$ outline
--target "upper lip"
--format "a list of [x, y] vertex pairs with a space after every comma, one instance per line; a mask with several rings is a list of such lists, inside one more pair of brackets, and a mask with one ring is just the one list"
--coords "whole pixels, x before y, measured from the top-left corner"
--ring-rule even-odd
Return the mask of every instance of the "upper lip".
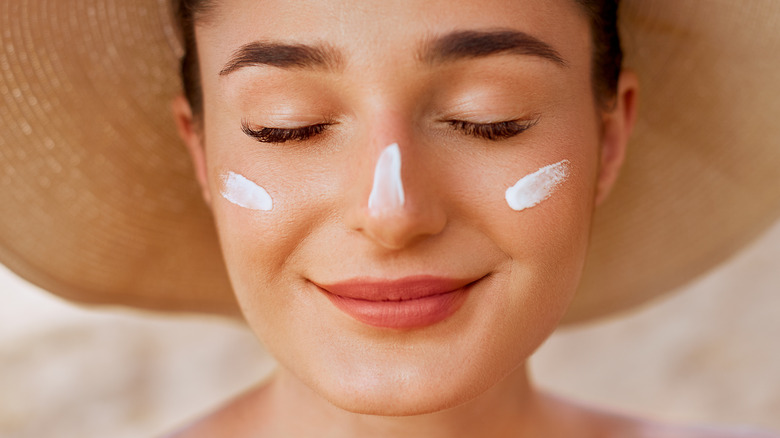
[[455, 291], [464, 287], [480, 279], [478, 278], [448, 278], [422, 275], [395, 279], [382, 279], [356, 278], [341, 282], [330, 284], [313, 283], [322, 289], [331, 294], [346, 298], [370, 301], [399, 301], [419, 299]]

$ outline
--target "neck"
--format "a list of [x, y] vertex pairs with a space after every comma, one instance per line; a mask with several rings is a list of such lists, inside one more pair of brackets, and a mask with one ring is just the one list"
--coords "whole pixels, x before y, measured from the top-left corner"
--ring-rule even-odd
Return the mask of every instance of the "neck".
[[269, 422], [268, 436], [371, 437], [400, 437], [451, 438], [480, 436], [493, 438], [512, 437], [550, 436], [551, 414], [549, 404], [530, 385], [525, 367], [521, 366], [503, 380], [476, 398], [456, 407], [432, 413], [409, 416], [393, 417], [357, 414], [336, 407], [318, 395], [285, 370], [281, 369], [267, 389], [266, 393], [269, 410], [264, 416]]

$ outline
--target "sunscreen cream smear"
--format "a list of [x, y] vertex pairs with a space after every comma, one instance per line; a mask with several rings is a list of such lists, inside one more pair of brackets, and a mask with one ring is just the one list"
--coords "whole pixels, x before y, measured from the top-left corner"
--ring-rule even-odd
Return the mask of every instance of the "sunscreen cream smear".
[[232, 203], [242, 207], [254, 210], [271, 211], [273, 204], [271, 197], [263, 188], [239, 174], [230, 171], [223, 176], [223, 189], [220, 193], [224, 198]]
[[534, 206], [549, 198], [557, 187], [569, 177], [569, 160], [562, 160], [562, 161], [543, 167], [537, 171], [522, 178], [513, 186], [506, 190], [505, 198], [510, 208], [517, 211], [520, 211]]
[[401, 178], [401, 157], [399, 147], [397, 143], [393, 143], [385, 148], [379, 158], [376, 165], [372, 190], [369, 197], [368, 204], [369, 210], [374, 214], [381, 214], [398, 209], [404, 205], [405, 199], [403, 186]]

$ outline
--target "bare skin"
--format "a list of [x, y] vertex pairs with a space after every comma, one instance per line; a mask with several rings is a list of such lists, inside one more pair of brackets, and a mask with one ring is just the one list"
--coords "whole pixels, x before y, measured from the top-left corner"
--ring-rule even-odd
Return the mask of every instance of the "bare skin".
[[[205, 109], [197, 122], [184, 98], [176, 100], [174, 110], [181, 135], [190, 152], [205, 201], [212, 208], [232, 283], [247, 322], [281, 366], [268, 382], [173, 436], [177, 437], [541, 437], [680, 437], [718, 436], [686, 428], [667, 427], [600, 411], [540, 393], [530, 385], [524, 362], [555, 329], [576, 289], [586, 252], [593, 209], [608, 195], [619, 171], [636, 114], [638, 81], [631, 72], [622, 73], [613, 105], [601, 110], [592, 91], [589, 23], [572, 0], [433, 0], [428, 2], [320, 0], [306, 2], [223, 0], [196, 27]], [[317, 285], [362, 278], [393, 280], [418, 275], [478, 279], [460, 308], [441, 322], [402, 330], [367, 325], [336, 308]], [[520, 213], [508, 208], [502, 193], [517, 180], [540, 167], [566, 159], [571, 163], [571, 175], [547, 201]], [[377, 156], [392, 142], [400, 146], [406, 204], [376, 215], [367, 206]], [[274, 203], [271, 211], [253, 212], [228, 201], [222, 194], [226, 172], [237, 172], [265, 188]], [[478, 54], [448, 49], [454, 39], [473, 46], [475, 34], [494, 43], [508, 33], [541, 40], [546, 50], [494, 50]], [[279, 65], [278, 56], [237, 64], [234, 53], [252, 43], [266, 51], [305, 47], [315, 50], [306, 61]], [[528, 126], [508, 135], [496, 126]], [[474, 132], [492, 129], [495, 135], [485, 136]], [[268, 127], [274, 136], [255, 135]], [[293, 133], [290, 141], [278, 132]]]
[[277, 405], [277, 393], [284, 392], [278, 387], [283, 384], [274, 377], [268, 384], [252, 389], [215, 412], [171, 435], [167, 438], [207, 438], [217, 436], [243, 438], [270, 437], [337, 437], [360, 436], [383, 437], [501, 437], [605, 438], [778, 438], [775, 434], [752, 430], [721, 430], [707, 427], [654, 422], [636, 417], [600, 410], [527, 387], [525, 383], [520, 384], [517, 393], [526, 395], [525, 402], [502, 403], [503, 416], [493, 411], [489, 417], [475, 418], [472, 403], [434, 414], [426, 414], [403, 422], [379, 418], [362, 418], [358, 415], [343, 411], [322, 400], [315, 406]]

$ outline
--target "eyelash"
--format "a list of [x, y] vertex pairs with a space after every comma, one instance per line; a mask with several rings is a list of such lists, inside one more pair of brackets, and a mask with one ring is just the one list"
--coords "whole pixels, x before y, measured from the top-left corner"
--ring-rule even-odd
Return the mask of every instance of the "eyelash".
[[243, 120], [241, 126], [243, 132], [247, 135], [256, 139], [257, 141], [265, 143], [283, 143], [289, 141], [303, 141], [308, 139], [323, 132], [330, 123], [323, 123], [297, 128], [278, 128], [262, 127], [258, 129], [252, 128], [247, 121]]
[[538, 118], [531, 120], [514, 120], [492, 123], [476, 123], [459, 120], [449, 120], [448, 123], [455, 128], [467, 135], [487, 140], [496, 141], [506, 139], [517, 135], [529, 129], [538, 123]]
[[[531, 120], [515, 120], [492, 123], [476, 123], [459, 120], [447, 120], [451, 126], [467, 135], [486, 140], [495, 141], [506, 139], [517, 135], [535, 126], [539, 119], [538, 118]], [[284, 143], [290, 141], [304, 141], [321, 133], [332, 123], [323, 123], [297, 128], [281, 128], [261, 127], [257, 129], [252, 128], [246, 120], [241, 123], [242, 132], [262, 143]]]

